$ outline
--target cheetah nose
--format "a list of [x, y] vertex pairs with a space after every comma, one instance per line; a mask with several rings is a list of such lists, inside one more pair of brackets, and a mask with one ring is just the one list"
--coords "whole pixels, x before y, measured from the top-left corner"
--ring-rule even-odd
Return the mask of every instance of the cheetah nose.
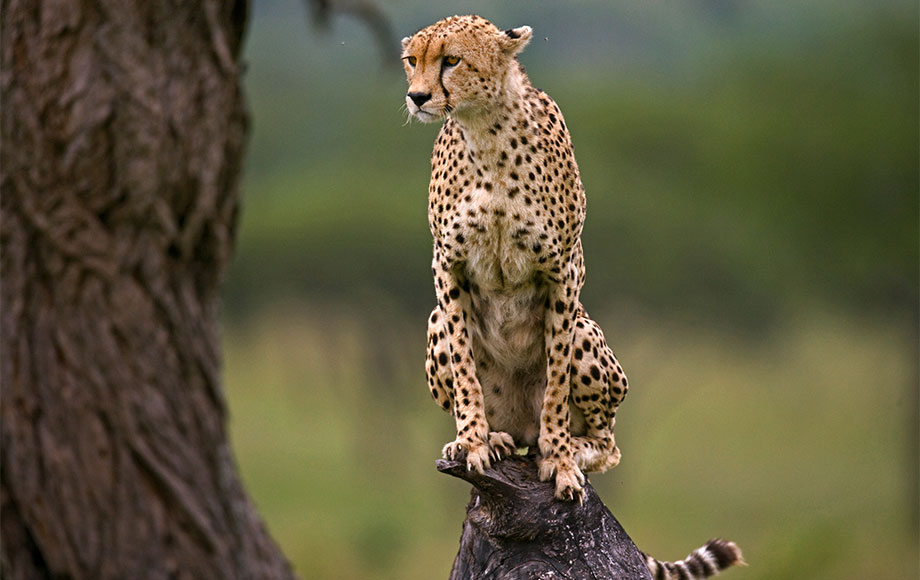
[[406, 95], [416, 104], [416, 106], [420, 107], [432, 97], [430, 92], [421, 93], [423, 92], [410, 92]]

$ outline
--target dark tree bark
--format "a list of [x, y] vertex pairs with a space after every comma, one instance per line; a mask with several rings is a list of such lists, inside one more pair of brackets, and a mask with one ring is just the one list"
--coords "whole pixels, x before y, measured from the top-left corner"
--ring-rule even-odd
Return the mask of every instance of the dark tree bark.
[[539, 481], [534, 458], [514, 456], [503, 460], [481, 475], [467, 470], [464, 463], [442, 460], [437, 461], [438, 470], [473, 483], [473, 488], [461, 539], [461, 544], [449, 580], [516, 580], [529, 578], [568, 580], [652, 580], [651, 575], [642, 555], [617, 521], [603, 504], [589, 482], [586, 486], [586, 498], [583, 505], [554, 499], [554, 484]]
[[240, 85], [240, 51], [247, 13], [246, 0], [167, 2], [140, 0], [2, 0], [2, 179], [2, 376], [0, 501], [2, 505], [2, 576], [7, 579], [48, 578], [291, 578], [290, 568], [269, 536], [242, 487], [227, 439], [219, 366], [217, 322], [218, 288], [231, 252], [238, 207], [238, 182], [248, 122]]

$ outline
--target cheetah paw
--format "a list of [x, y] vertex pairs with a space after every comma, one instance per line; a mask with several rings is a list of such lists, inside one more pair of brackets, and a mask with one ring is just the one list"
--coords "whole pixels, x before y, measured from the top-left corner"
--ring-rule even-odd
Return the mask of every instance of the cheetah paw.
[[490, 449], [490, 458], [497, 462], [503, 458], [511, 455], [515, 453], [516, 449], [513, 439], [507, 432], [490, 432], [488, 444]]
[[481, 474], [491, 466], [489, 445], [481, 441], [476, 441], [466, 438], [459, 438], [445, 445], [442, 450], [442, 456], [446, 459], [458, 461], [465, 457], [468, 471], [474, 470]]
[[603, 472], [615, 467], [619, 464], [621, 457], [621, 453], [618, 447], [614, 446], [612, 453], [602, 462], [598, 465], [596, 471]]
[[584, 472], [604, 472], [612, 468], [617, 466], [620, 461], [621, 453], [618, 447], [614, 446], [612, 451], [606, 452], [603, 450], [599, 450], [585, 443], [575, 452], [574, 457], [576, 465]]
[[558, 457], [542, 458], [539, 463], [539, 476], [542, 481], [549, 481], [555, 474], [555, 497], [561, 500], [572, 501], [578, 501], [579, 505], [583, 503], [585, 496], [584, 488], [585, 478], [582, 472], [572, 460], [567, 461]]

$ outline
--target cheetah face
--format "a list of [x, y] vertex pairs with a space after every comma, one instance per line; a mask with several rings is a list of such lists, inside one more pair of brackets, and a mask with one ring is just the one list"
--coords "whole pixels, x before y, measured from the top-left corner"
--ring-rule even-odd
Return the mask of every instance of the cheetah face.
[[438, 121], [449, 115], [461, 118], [472, 118], [487, 112], [504, 99], [506, 75], [510, 67], [517, 66], [516, 55], [526, 46], [532, 35], [532, 28], [525, 26], [503, 32], [486, 20], [478, 16], [454, 16], [438, 22], [402, 40], [402, 59], [409, 84], [406, 102], [410, 114], [423, 122]]

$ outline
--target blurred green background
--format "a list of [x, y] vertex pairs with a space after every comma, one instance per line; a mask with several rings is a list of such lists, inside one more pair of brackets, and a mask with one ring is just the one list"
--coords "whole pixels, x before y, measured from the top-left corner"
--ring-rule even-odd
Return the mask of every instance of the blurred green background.
[[[751, 566], [728, 574], [732, 579], [906, 579], [918, 577], [918, 13], [914, 0], [609, 2], [437, 2], [378, 0], [400, 37], [453, 13], [480, 13], [503, 28], [531, 24], [535, 39], [521, 57], [534, 83], [558, 101], [570, 128], [589, 202], [584, 240], [588, 277], [581, 299], [603, 328], [634, 387], [618, 414], [617, 439], [624, 456], [618, 468], [590, 479], [639, 547], [663, 559], [678, 559], [714, 535], [737, 540]], [[406, 124], [402, 70], [385, 66], [368, 30], [354, 19], [336, 17], [322, 33], [298, 0], [256, 0], [246, 51], [246, 85], [253, 118], [237, 253], [224, 289], [224, 355], [232, 437], [244, 479], [274, 536], [304, 579], [446, 579], [457, 548], [469, 486], [435, 472], [434, 460], [453, 435], [453, 421], [430, 401], [423, 372], [426, 316], [434, 304], [426, 213], [428, 161], [437, 126]]]

